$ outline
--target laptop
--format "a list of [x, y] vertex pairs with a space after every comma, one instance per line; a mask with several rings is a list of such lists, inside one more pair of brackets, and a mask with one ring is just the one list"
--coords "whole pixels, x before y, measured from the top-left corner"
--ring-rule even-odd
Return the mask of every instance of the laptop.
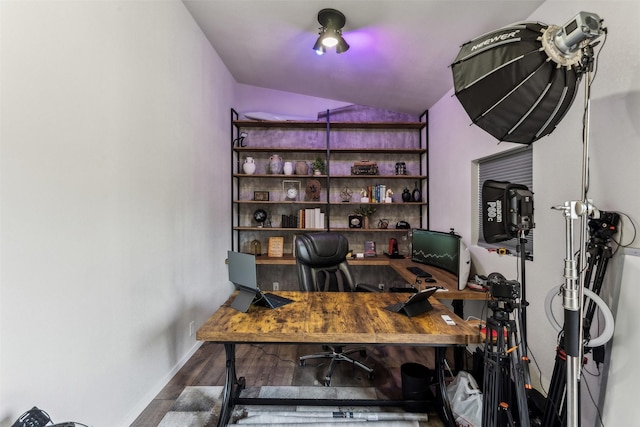
[[231, 304], [231, 307], [242, 312], [246, 312], [251, 304], [268, 307], [273, 309], [287, 304], [293, 302], [293, 300], [269, 293], [263, 293], [259, 288], [257, 284], [257, 272], [255, 255], [231, 251], [228, 251], [229, 280], [233, 283], [239, 291], [239, 293]]
[[412, 317], [430, 310], [433, 308], [427, 299], [437, 291], [438, 287], [431, 287], [411, 295], [406, 301], [390, 305], [384, 308], [390, 311], [407, 315], [408, 317]]

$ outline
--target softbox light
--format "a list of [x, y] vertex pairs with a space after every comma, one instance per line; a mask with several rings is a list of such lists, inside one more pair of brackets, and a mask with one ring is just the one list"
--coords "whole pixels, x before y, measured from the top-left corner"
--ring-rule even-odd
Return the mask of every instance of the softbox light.
[[465, 43], [451, 66], [453, 75], [455, 94], [474, 123], [501, 141], [530, 144], [542, 137], [551, 133], [562, 119], [574, 100], [581, 76], [581, 70], [577, 64], [562, 66], [550, 58], [543, 46], [543, 34], [549, 26], [535, 22], [524, 22], [496, 30]]
[[526, 236], [534, 226], [533, 213], [533, 194], [526, 185], [512, 183], [505, 181], [488, 180], [483, 183], [482, 192], [482, 205], [483, 233], [486, 243], [496, 243], [519, 237], [519, 233], [523, 232]]

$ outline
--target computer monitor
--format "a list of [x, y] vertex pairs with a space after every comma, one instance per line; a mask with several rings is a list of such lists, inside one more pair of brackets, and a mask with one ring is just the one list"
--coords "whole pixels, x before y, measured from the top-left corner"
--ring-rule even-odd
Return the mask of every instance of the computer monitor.
[[465, 288], [468, 280], [470, 269], [470, 257], [468, 249], [458, 234], [421, 229], [414, 229], [412, 233], [412, 250], [411, 257], [412, 261], [439, 268], [449, 272], [456, 276], [458, 284], [458, 289], [461, 290]]
[[255, 255], [231, 251], [228, 252], [229, 280], [237, 286], [244, 287], [255, 290], [258, 288], [257, 283], [257, 273]]
[[259, 288], [257, 282], [257, 272], [255, 255], [242, 253], [228, 250], [229, 279], [235, 285], [239, 292], [231, 304], [231, 307], [240, 311], [246, 312], [251, 304], [262, 305], [271, 308], [276, 308], [287, 304], [294, 301], [286, 298], [268, 293], [263, 293]]

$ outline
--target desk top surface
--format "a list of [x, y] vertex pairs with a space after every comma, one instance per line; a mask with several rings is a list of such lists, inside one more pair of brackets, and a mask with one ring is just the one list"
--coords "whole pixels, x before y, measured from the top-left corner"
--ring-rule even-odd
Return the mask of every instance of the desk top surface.
[[[312, 343], [359, 344], [424, 345], [429, 346], [476, 343], [481, 341], [479, 330], [468, 325], [435, 299], [429, 298], [434, 309], [412, 318], [386, 310], [386, 306], [406, 300], [409, 295], [400, 293], [274, 292], [279, 295], [292, 299], [294, 302], [273, 310], [252, 305], [246, 314], [229, 307], [235, 293], [213, 314], [197, 332], [197, 340], [226, 343]], [[442, 318], [443, 313], [448, 315], [457, 323], [453, 326], [448, 326]]]
[[[459, 291], [457, 285], [457, 280], [454, 274], [435, 267], [429, 266], [414, 262], [407, 258], [399, 259], [390, 258], [384, 255], [379, 256], [366, 258], [353, 258], [348, 260], [349, 265], [354, 266], [374, 266], [383, 267], [387, 266], [391, 268], [410, 284], [414, 284], [416, 280], [416, 275], [408, 271], [406, 267], [413, 266], [419, 267], [432, 274], [433, 278], [436, 279], [436, 283], [422, 283], [420, 287], [425, 288], [431, 286], [441, 286], [448, 290], [445, 292], [440, 292], [436, 293], [435, 298], [445, 300], [488, 300], [488, 293], [475, 291], [468, 288]], [[296, 259], [290, 255], [283, 257], [273, 257], [261, 256], [256, 258], [257, 264], [266, 265], [296, 265]]]

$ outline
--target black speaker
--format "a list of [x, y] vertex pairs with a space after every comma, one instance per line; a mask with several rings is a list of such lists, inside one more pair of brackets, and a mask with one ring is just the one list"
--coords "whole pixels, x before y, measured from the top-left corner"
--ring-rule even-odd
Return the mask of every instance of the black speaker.
[[533, 217], [533, 193], [523, 184], [512, 184], [506, 181], [487, 180], [483, 183], [482, 194], [482, 212], [484, 240], [488, 243], [495, 243], [516, 238], [521, 230], [526, 236], [534, 226]]

